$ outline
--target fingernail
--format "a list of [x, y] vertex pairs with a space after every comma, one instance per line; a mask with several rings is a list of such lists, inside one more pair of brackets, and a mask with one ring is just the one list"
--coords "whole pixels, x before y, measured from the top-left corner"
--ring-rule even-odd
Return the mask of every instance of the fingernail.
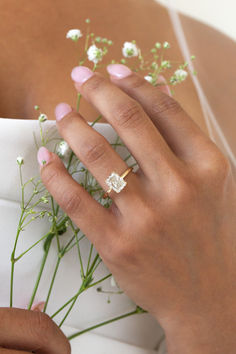
[[60, 121], [65, 116], [72, 111], [72, 107], [66, 103], [62, 103], [58, 104], [55, 108], [55, 116], [57, 121]]
[[125, 77], [129, 76], [132, 72], [128, 67], [122, 64], [111, 64], [107, 66], [107, 70], [110, 75], [114, 76], [119, 79], [125, 78]]
[[38, 303], [33, 305], [32, 307], [32, 311], [38, 312], [36, 311], [43, 312], [44, 306], [45, 306], [45, 302], [40, 302]]
[[77, 66], [72, 69], [71, 76], [72, 80], [81, 85], [85, 82], [91, 77], [94, 75], [94, 72], [88, 68], [83, 66]]
[[47, 165], [51, 158], [51, 154], [50, 151], [49, 151], [43, 146], [44, 147], [40, 147], [38, 151], [37, 156], [38, 162], [40, 166], [44, 166]]

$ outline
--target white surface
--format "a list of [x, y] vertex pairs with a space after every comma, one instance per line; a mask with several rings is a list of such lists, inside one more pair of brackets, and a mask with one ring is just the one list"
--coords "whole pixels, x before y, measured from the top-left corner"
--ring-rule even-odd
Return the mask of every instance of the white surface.
[[155, 0], [164, 5], [171, 3], [180, 11], [184, 13], [208, 24], [214, 27], [223, 32], [229, 36], [236, 41], [236, 23], [235, 19], [236, 11], [236, 0], [223, 0], [225, 1], [217, 0]]

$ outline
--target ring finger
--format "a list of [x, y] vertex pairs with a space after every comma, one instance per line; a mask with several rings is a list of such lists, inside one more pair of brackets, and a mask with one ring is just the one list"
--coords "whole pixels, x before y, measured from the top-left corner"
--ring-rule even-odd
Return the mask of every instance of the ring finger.
[[[128, 166], [103, 136], [90, 126], [82, 116], [76, 112], [66, 103], [61, 103], [55, 108], [55, 113], [57, 121], [57, 126], [61, 135], [68, 143], [73, 151], [82, 162], [89, 170], [104, 190], [106, 192], [109, 188], [106, 183], [106, 180], [113, 171], [120, 175], [128, 168]], [[130, 199], [130, 194], [136, 190], [140, 182], [137, 175], [131, 172], [125, 179], [125, 180], [129, 179], [129, 185], [122, 190], [121, 194], [112, 190], [109, 195], [120, 209], [127, 204]]]

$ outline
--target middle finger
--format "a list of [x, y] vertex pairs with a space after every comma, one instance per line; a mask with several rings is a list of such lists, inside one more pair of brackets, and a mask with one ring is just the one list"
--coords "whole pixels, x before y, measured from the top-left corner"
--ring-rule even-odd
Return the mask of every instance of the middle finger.
[[156, 173], [156, 167], [158, 163], [158, 170], [169, 168], [177, 159], [151, 120], [144, 111], [141, 105], [100, 74], [96, 73], [85, 67], [80, 66], [74, 68], [71, 74], [72, 78], [75, 82], [76, 89], [104, 116], [117, 132], [138, 163], [145, 175], [151, 179]]

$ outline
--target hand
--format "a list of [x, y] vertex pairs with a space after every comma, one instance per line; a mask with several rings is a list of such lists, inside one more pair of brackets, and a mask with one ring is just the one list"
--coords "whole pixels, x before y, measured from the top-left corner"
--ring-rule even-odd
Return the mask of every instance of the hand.
[[47, 315], [39, 311], [31, 311], [14, 308], [0, 308], [0, 354], [25, 354], [33, 352], [39, 354], [70, 354], [70, 344], [59, 328]]
[[[236, 188], [229, 162], [214, 143], [206, 136], [175, 100], [122, 65], [112, 65], [108, 67], [112, 82], [84, 67], [76, 67], [72, 73], [76, 89], [104, 116], [117, 132], [139, 164], [140, 169], [135, 173], [131, 173], [126, 177], [127, 185], [120, 193], [112, 192], [113, 205], [107, 210], [91, 197], [67, 172], [58, 156], [42, 148], [38, 155], [39, 162], [47, 161], [41, 168], [42, 179], [47, 188], [62, 208], [83, 231], [93, 243], [121, 287], [135, 302], [156, 316], [166, 332], [169, 349], [169, 353], [212, 353], [225, 352], [233, 354], [236, 345], [233, 333], [236, 323], [236, 259], [235, 255], [236, 205]], [[121, 173], [126, 170], [127, 165], [108, 143], [105, 138], [88, 125], [86, 121], [67, 104], [61, 104], [56, 107], [57, 126], [61, 135], [70, 145], [74, 152], [95, 177], [103, 188], [107, 190], [105, 180], [113, 170]]]

